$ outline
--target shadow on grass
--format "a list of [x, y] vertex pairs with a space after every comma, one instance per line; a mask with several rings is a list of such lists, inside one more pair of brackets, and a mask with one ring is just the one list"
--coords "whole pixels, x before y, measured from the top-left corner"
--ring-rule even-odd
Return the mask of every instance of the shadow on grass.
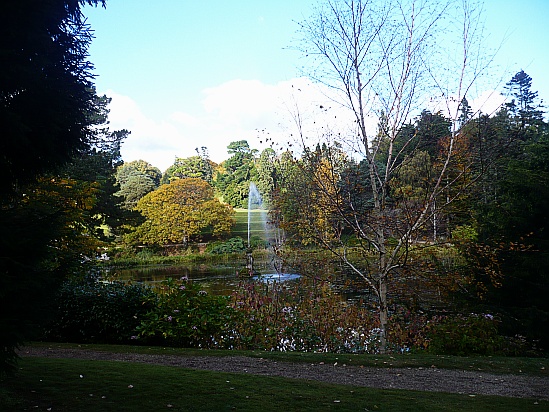
[[0, 394], [0, 411], [32, 410], [43, 411], [158, 411], [163, 410], [186, 411], [316, 411], [382, 411], [534, 411], [549, 410], [549, 401], [534, 404], [535, 400], [476, 395], [477, 396], [397, 390], [381, 390], [275, 377], [268, 377], [206, 371], [197, 371], [171, 367], [111, 361], [98, 361], [66, 359], [23, 358], [17, 377], [3, 382]]

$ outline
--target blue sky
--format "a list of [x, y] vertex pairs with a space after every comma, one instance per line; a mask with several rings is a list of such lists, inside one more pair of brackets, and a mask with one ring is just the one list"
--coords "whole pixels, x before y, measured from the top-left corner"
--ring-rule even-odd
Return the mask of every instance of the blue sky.
[[[112, 127], [129, 129], [132, 133], [122, 147], [124, 161], [143, 159], [164, 170], [178, 157], [194, 156], [196, 147], [207, 146], [213, 161], [219, 162], [227, 158], [226, 147], [231, 141], [246, 139], [253, 148], [263, 148], [256, 130], [269, 129], [278, 139], [289, 133], [285, 125], [289, 117], [282, 96], [288, 96], [309, 84], [300, 71], [302, 56], [291, 47], [296, 44], [297, 23], [308, 16], [315, 2], [310, 0], [155, 0], [109, 0], [106, 9], [85, 7], [84, 12], [96, 34], [90, 49], [90, 59], [95, 65], [97, 91], [113, 97], [110, 120]], [[549, 101], [549, 0], [486, 0], [485, 10], [487, 41], [494, 48], [504, 41], [497, 56], [492, 82], [497, 89], [522, 68], [533, 78], [533, 89], [538, 90], [541, 98]]]

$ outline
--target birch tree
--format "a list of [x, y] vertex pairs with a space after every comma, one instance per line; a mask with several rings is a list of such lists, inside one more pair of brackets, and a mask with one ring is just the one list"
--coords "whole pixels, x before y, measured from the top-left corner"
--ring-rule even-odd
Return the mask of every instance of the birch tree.
[[[315, 15], [300, 24], [303, 53], [312, 61], [310, 77], [330, 88], [332, 100], [351, 111], [354, 121], [352, 129], [339, 137], [351, 153], [355, 153], [366, 174], [362, 179], [351, 179], [353, 183], [339, 181], [328, 189], [326, 182], [334, 182], [314, 173], [309, 174], [316, 191], [323, 191], [339, 216], [330, 236], [317, 236], [317, 242], [333, 252], [352, 271], [364, 280], [376, 297], [380, 323], [380, 349], [383, 353], [387, 347], [388, 296], [392, 282], [408, 262], [411, 243], [416, 240], [428, 224], [466, 188], [462, 176], [472, 173], [473, 156], [459, 160], [460, 167], [456, 168], [456, 147], [460, 139], [459, 128], [460, 104], [485, 69], [487, 60], [479, 59], [480, 7], [467, 1], [394, 0], [390, 1], [362, 0], [328, 1], [319, 7]], [[393, 196], [391, 186], [395, 178], [416, 163], [427, 164], [422, 160], [426, 153], [417, 150], [417, 133], [401, 133], [428, 103], [434, 104], [450, 120], [451, 128], [429, 166], [429, 180], [422, 180], [421, 190], [414, 190], [413, 202], [401, 193], [400, 198]], [[311, 153], [300, 115], [295, 115], [303, 154]], [[342, 225], [355, 236], [351, 246], [342, 235]]]

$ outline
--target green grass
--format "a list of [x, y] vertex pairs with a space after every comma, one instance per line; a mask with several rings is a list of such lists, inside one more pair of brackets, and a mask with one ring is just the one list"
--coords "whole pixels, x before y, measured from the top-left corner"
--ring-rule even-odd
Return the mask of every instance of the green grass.
[[[235, 209], [235, 214], [236, 224], [231, 233], [231, 236], [239, 236], [246, 240], [247, 240], [248, 224], [248, 209]], [[251, 236], [258, 236], [264, 239], [264, 228], [261, 215], [266, 212], [263, 210], [255, 209], [251, 211]]]
[[119, 411], [256, 411], [446, 411], [536, 411], [549, 410], [549, 402], [524, 399], [477, 395], [473, 397], [466, 395], [397, 390], [382, 390], [273, 377], [266, 377], [205, 371], [194, 371], [173, 367], [121, 362], [66, 359], [24, 358], [21, 362], [17, 378], [3, 381], [0, 391], [0, 410], [5, 411]]

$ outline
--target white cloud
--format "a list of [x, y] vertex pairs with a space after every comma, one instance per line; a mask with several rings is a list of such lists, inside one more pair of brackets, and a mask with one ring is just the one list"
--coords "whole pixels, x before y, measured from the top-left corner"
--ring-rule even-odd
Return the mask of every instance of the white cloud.
[[506, 99], [503, 95], [496, 91], [492, 90], [487, 90], [482, 93], [474, 99], [469, 103], [474, 113], [481, 112], [485, 114], [491, 115], [495, 114], [504, 103]]
[[[164, 171], [171, 165], [176, 157], [188, 157], [196, 154], [195, 148], [206, 147], [213, 161], [220, 162], [228, 157], [226, 149], [230, 141], [247, 140], [252, 148], [261, 150], [274, 141], [282, 148], [293, 142], [296, 149], [300, 135], [296, 120], [301, 124], [303, 134], [307, 139], [307, 144], [311, 146], [331, 135], [335, 139], [352, 141], [355, 133], [352, 113], [327, 96], [333, 91], [322, 86], [314, 85], [306, 78], [297, 78], [271, 85], [255, 80], [234, 80], [203, 90], [203, 99], [195, 114], [178, 111], [167, 113], [161, 119], [154, 119], [143, 112], [135, 100], [110, 90], [105, 93], [112, 98], [109, 119], [113, 130], [126, 128], [132, 132], [121, 148], [124, 161], [143, 159]], [[488, 90], [469, 102], [473, 109], [492, 114], [505, 99], [496, 92]], [[375, 132], [377, 120], [373, 117], [370, 122], [371, 133]], [[360, 154], [360, 148], [347, 148]]]
[[312, 134], [310, 126], [316, 127], [312, 118], [327, 113], [327, 98], [305, 78], [298, 78], [271, 85], [255, 80], [234, 80], [204, 90], [202, 102], [197, 114], [192, 115], [181, 111], [168, 112], [162, 119], [154, 119], [145, 114], [134, 99], [109, 90], [105, 93], [112, 98], [109, 119], [113, 130], [125, 128], [132, 132], [122, 147], [122, 155], [125, 162], [140, 159], [146, 160], [163, 171], [172, 164], [176, 156], [187, 157], [196, 154], [195, 148], [206, 146], [213, 161], [220, 162], [228, 157], [226, 149], [230, 141], [247, 140], [252, 148], [262, 149], [268, 146], [265, 139], [267, 134], [271, 139], [281, 143], [288, 142], [291, 133], [295, 134], [295, 127], [291, 118], [298, 106]]

